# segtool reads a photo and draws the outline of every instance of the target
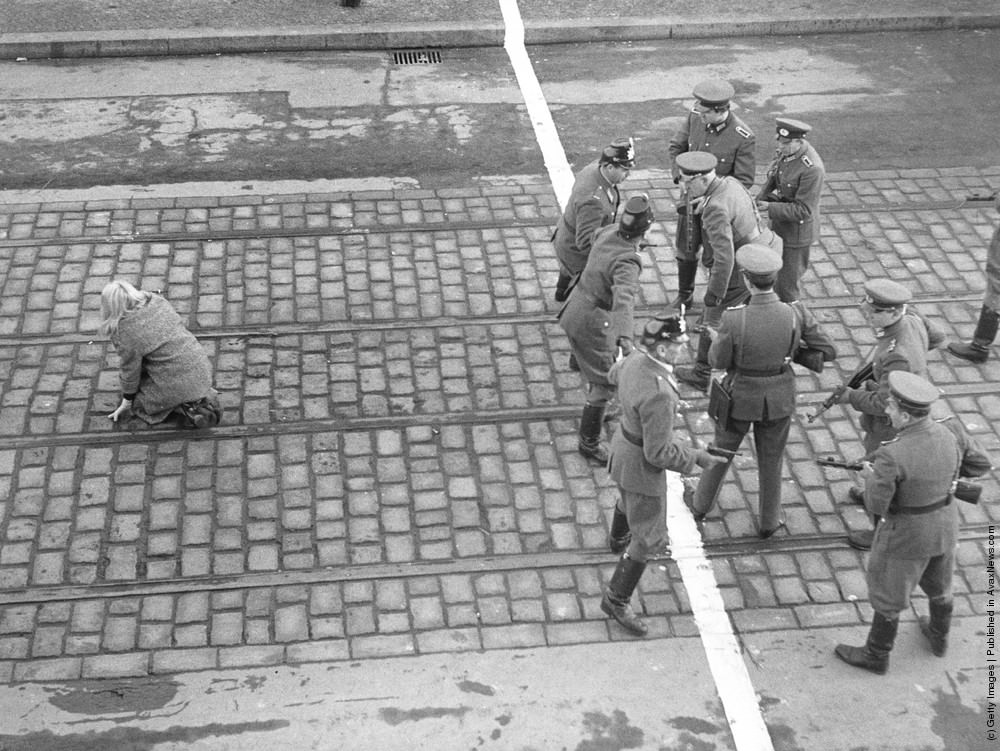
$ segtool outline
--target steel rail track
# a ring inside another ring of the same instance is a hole
[[[158,580],[110,582],[86,585],[50,585],[0,590],[0,606],[22,605],[85,600],[268,588],[272,587],[415,578],[607,565],[614,563],[614,557],[603,548],[549,553],[481,556],[462,559],[354,565],[274,572],[232,574]],[[844,550],[847,535],[831,534],[805,534],[763,541],[755,537],[704,542],[704,551],[709,558],[727,558],[744,555],[765,555]],[[995,532],[995,525],[975,524],[960,527],[959,542],[986,542]],[[679,556],[686,554],[678,549]]]

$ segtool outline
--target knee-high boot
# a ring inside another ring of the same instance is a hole
[[[944,656],[947,650],[949,630],[954,606],[953,601],[945,601],[933,599],[929,601],[930,618],[920,618],[920,625],[921,631],[929,641],[933,654],[940,657]]]
[[[611,525],[608,542],[611,552],[617,554],[622,553],[627,547],[631,540],[631,533],[629,524],[625,513],[616,505]]]
[[[693,302],[698,266],[698,260],[692,260],[676,259],[678,272],[677,270],[678,296],[670,303],[671,307],[679,310],[682,306],[686,309],[690,309]]]
[[[887,674],[889,663],[889,654],[893,647],[899,623],[898,617],[891,619],[875,611],[866,644],[862,647],[857,647],[840,644],[835,648],[835,652],[838,657],[849,664],[882,675]]]
[[[579,430],[578,451],[584,456],[601,464],[606,464],[609,457],[608,447],[601,441],[605,405],[595,405],[588,403],[584,407]]]
[[[984,363],[988,360],[989,347],[996,337],[1000,323],[1000,313],[989,308],[984,305],[981,310],[972,341],[968,344],[962,343],[952,343],[948,345],[948,350],[957,357],[977,363]]]
[[[633,560],[626,554],[621,558],[602,599],[601,608],[605,613],[613,618],[624,628],[634,634],[642,636],[647,633],[648,627],[633,611],[630,604],[631,597],[646,567],[646,563]]]
[[[711,367],[708,361],[708,356],[711,345],[711,338],[706,332],[699,335],[698,347],[694,365],[690,367],[686,366],[677,366],[674,371],[677,379],[702,391],[707,391],[711,374]]]
[[[569,292],[569,287],[572,277],[569,276],[560,271],[555,289],[554,298],[556,302],[563,302],[568,298]]]

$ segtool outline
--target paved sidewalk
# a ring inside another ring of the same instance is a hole
[[[504,24],[499,0],[362,0],[359,8],[345,8],[336,0],[245,0],[223,3],[206,0],[5,0],[0,25],[0,58],[74,57],[276,51],[308,49],[375,49],[434,46],[461,47],[504,44]],[[678,0],[660,4],[637,0],[625,0],[611,4],[594,0],[520,0],[528,44],[756,35],[994,27],[1000,24],[1000,9],[994,0],[887,0],[874,5],[866,0],[827,0],[822,3],[777,5],[766,0]]]

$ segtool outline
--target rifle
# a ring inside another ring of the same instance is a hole
[[[833,391],[820,405],[815,412],[807,416],[807,421],[811,423],[826,411],[836,404],[845,390],[860,388],[863,383],[870,380],[874,380],[874,364],[870,362],[856,372],[847,383],[837,386]]]
[[[956,479],[952,487],[952,494],[959,500],[972,504],[978,504],[983,489],[981,485],[961,479]],[[850,462],[836,459],[831,456],[817,458],[816,463],[823,466],[859,471],[863,468],[863,462]]]

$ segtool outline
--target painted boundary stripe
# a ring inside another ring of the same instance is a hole
[[[684,583],[718,694],[722,702],[737,751],[773,751],[773,746],[759,707],[758,701],[733,631],[695,523],[683,500],[682,484],[677,474],[668,472],[667,515],[671,546]],[[571,193],[574,178],[539,83],[524,44],[524,28],[516,0],[499,0],[505,24],[505,48],[515,71],[559,205],[564,209]]]
[[[701,536],[690,512],[683,500],[683,486],[678,474],[667,471],[667,520],[672,556],[680,571],[711,672],[730,727],[737,751],[773,751],[772,742],[760,711],[758,700],[716,582],[711,564],[706,556]]]
[[[505,28],[504,46],[514,70],[556,197],[561,209],[565,209],[571,194],[574,178],[545,98],[525,46],[525,30],[516,0],[499,0]]]

